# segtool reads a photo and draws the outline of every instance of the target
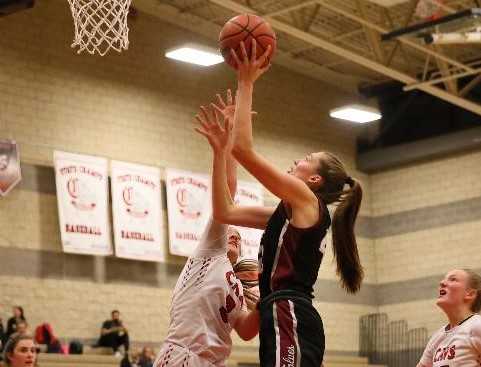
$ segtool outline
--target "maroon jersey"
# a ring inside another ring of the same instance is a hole
[[[319,269],[323,256],[325,247],[322,242],[331,223],[329,213],[325,204],[319,198],[319,212],[320,220],[310,228],[296,228],[290,222],[283,202],[281,201],[268,222],[261,240],[259,252],[259,263],[261,267],[259,277],[259,284],[261,299],[273,292],[281,290],[296,290],[313,298],[313,286],[317,279]]]

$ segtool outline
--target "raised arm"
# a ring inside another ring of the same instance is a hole
[[[213,152],[212,191],[213,216],[216,221],[223,223],[255,228],[264,229],[275,208],[269,207],[250,207],[236,206],[233,200],[233,198],[237,184],[236,171],[236,163],[232,157],[231,152],[233,141],[235,140],[232,134],[232,125],[235,107],[229,90],[226,97],[227,105],[218,94],[218,105],[212,104],[210,110],[201,107],[201,113],[195,117],[200,125],[195,130],[207,138],[212,148]],[[221,127],[219,120],[221,114],[224,118],[224,127]]]
[[[210,254],[214,251],[227,248],[227,226],[223,224],[211,217],[207,224],[201,239],[193,255],[196,256],[206,256],[206,251]],[[232,143],[225,142],[229,145],[225,147],[226,153],[225,163],[226,171],[226,177],[225,181],[226,189],[230,196],[234,196],[237,188],[237,163],[231,154]],[[225,121],[228,125],[232,126],[235,107],[233,103],[231,92],[228,90],[225,103],[221,96],[217,94],[217,104],[211,104],[219,113],[223,115]],[[201,106],[200,111],[196,118],[203,130],[208,130],[213,123],[218,123],[216,114],[211,115],[206,107]],[[195,130],[199,131],[199,127]]]
[[[252,120],[250,112],[252,108],[252,98],[255,81],[269,68],[265,64],[270,48],[267,49],[262,56],[256,59],[256,43],[254,39],[252,43],[251,57],[249,60],[245,47],[241,42],[241,54],[237,55],[233,50],[232,53],[234,59],[238,65],[238,85],[236,106],[236,110],[234,120],[234,132],[236,139],[234,143],[233,152],[234,157],[274,195],[287,202],[294,207],[304,207],[308,204],[313,203],[317,204],[317,200],[311,190],[300,180],[278,169],[254,150],[253,146],[252,125]]]
[[[226,169],[227,183],[229,191],[231,197],[235,197],[237,189],[237,161],[233,157],[231,153],[232,149],[233,139],[231,139],[230,142],[226,148],[227,153],[226,160]],[[226,93],[225,102],[220,93],[216,95],[217,99],[217,103],[210,106],[215,109],[222,114],[223,118],[232,126],[234,121],[235,106],[231,91],[229,88]],[[208,119],[208,114],[206,109],[201,107],[202,112],[204,119]]]

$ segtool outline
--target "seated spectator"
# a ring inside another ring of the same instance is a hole
[[[37,360],[37,347],[34,342],[33,337],[26,335],[21,335],[17,333],[12,334],[5,346],[3,354],[5,365],[8,367],[35,367]]]
[[[138,348],[134,348],[134,350],[130,353],[126,353],[123,359],[121,360],[120,367],[140,367],[139,362],[140,356],[140,352]]]
[[[144,347],[141,354],[140,355],[138,362],[139,367],[152,367],[155,359],[155,355],[153,349],[150,347]]]
[[[35,342],[38,344],[42,344],[47,346],[46,353],[61,353],[62,349],[61,345],[59,341],[55,336],[52,329],[51,325],[47,323],[43,323],[36,328],[35,333]]]
[[[129,348],[129,338],[127,330],[123,323],[120,319],[120,312],[117,310],[113,310],[111,314],[112,318],[104,322],[101,329],[101,335],[99,340],[97,346],[106,347],[111,347],[116,356],[121,356],[118,349],[123,344],[125,353],[127,353]]]
[[[0,353],[3,349],[3,347],[6,341],[6,333],[3,325],[3,321],[1,317],[0,318]],[[1,357],[0,359],[1,361]]]
[[[8,320],[7,324],[6,339],[8,339],[12,334],[17,332],[17,324],[21,321],[27,322],[26,321],[26,319],[24,315],[24,311],[22,307],[20,306],[14,306],[12,310],[13,312],[13,316]]]
[[[16,334],[23,335],[30,335],[28,328],[28,323],[25,321],[21,320],[17,322],[16,327],[16,331],[14,334],[10,334],[12,335]]]

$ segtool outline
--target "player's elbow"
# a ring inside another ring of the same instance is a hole
[[[223,211],[214,209],[213,212],[213,218],[216,222],[224,224],[229,224],[228,221],[229,216],[228,213]]]
[[[237,179],[235,178],[229,178],[227,184],[228,184],[229,192],[232,198],[233,197],[234,197],[236,193],[237,189]]]

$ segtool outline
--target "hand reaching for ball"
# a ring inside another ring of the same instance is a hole
[[[242,41],[247,50],[247,54],[250,58],[251,43],[255,40],[259,56],[267,50],[269,45],[271,49],[263,66],[269,64],[274,56],[277,46],[276,34],[268,22],[260,16],[253,14],[240,14],[228,20],[224,25],[219,34],[219,48],[227,64],[237,70],[237,65],[231,53],[231,49],[240,56],[241,51],[240,44]]]
[[[269,56],[271,52],[271,47],[269,44],[261,56],[257,57],[257,43],[254,38],[251,43],[251,47],[250,58],[248,55],[245,45],[243,41],[240,42],[240,55],[236,53],[232,48],[231,51],[232,58],[237,67],[238,84],[252,84],[264,73],[268,70],[271,64],[267,62]]]

